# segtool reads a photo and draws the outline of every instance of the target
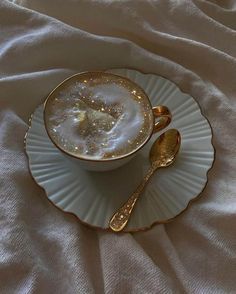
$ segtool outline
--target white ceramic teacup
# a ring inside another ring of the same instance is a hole
[[[105,171],[117,168],[128,162],[149,140],[153,134],[165,128],[171,122],[171,114],[166,106],[158,106],[152,107],[149,98],[142,88],[128,78],[105,72],[86,72],[76,74],[66,79],[53,90],[48,96],[44,104],[44,115],[45,127],[49,137],[56,147],[62,151],[69,158],[77,162],[82,167],[89,170],[100,171]]]

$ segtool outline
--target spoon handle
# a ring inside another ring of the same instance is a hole
[[[121,231],[126,225],[128,222],[131,214],[135,205],[135,204],[144,188],[156,169],[157,168],[151,167],[150,167],[147,173],[140,184],[130,197],[118,210],[113,216],[111,219],[109,223],[110,228],[114,231],[117,232]]]

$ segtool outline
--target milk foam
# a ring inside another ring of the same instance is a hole
[[[150,124],[151,117],[145,108],[149,105],[144,104],[140,96],[134,98],[134,94],[130,92],[127,88],[114,82],[105,84],[89,85],[84,82],[78,82],[59,94],[51,106],[49,121],[49,131],[58,145],[62,145],[63,149],[75,155],[81,156],[85,158],[98,159],[114,157],[128,153],[135,149],[146,139],[147,135],[141,133],[150,133],[146,128],[145,121]]]

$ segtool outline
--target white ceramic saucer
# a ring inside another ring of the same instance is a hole
[[[197,197],[205,187],[207,180],[207,173],[213,164],[214,156],[211,127],[206,119],[201,113],[199,106],[192,97],[184,93],[172,82],[162,77],[151,74],[144,74],[134,70],[122,69],[117,69],[109,71],[129,78],[141,86],[148,95],[153,105],[166,105],[172,113],[172,121],[168,128],[175,128],[179,130],[182,140],[180,151],[176,162],[168,168],[157,171],[138,202],[126,229],[127,232],[143,230],[149,228],[154,224],[168,222],[185,210],[191,200]],[[30,170],[36,182],[44,188],[49,199],[58,207],[64,211],[73,213],[84,223],[93,227],[104,229],[108,229],[109,220],[114,213],[128,198],[140,182],[149,166],[148,153],[153,142],[164,130],[151,139],[137,156],[126,165],[116,170],[107,172],[89,172],[82,169],[75,163],[64,156],[53,144],[48,137],[44,126],[43,115],[43,107],[41,104],[32,115],[31,123],[25,141]]]

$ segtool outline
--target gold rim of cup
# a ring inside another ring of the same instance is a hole
[[[49,94],[45,100],[44,105],[43,115],[45,128],[48,136],[52,142],[60,151],[73,158],[89,162],[111,162],[123,159],[133,155],[146,145],[147,142],[149,141],[153,134],[163,129],[168,126],[171,121],[171,114],[169,110],[166,106],[161,105],[153,107],[150,100],[148,96],[142,88],[137,84],[133,81],[126,77],[115,74],[102,71],[84,71],[86,72],[77,73],[69,77],[64,80],[53,89]],[[68,84],[66,83],[73,79],[82,77],[84,75],[89,75],[98,74],[105,75],[113,77],[118,77],[128,82],[141,91],[143,95],[146,99],[152,111],[152,121],[153,127],[145,140],[137,148],[126,154],[118,156],[114,158],[95,159],[85,158],[81,156],[72,154],[63,149],[60,145],[56,143],[52,136],[50,134],[47,124],[47,120],[46,109],[49,102],[53,97],[56,91],[61,90]],[[157,123],[154,119],[158,119]]]

